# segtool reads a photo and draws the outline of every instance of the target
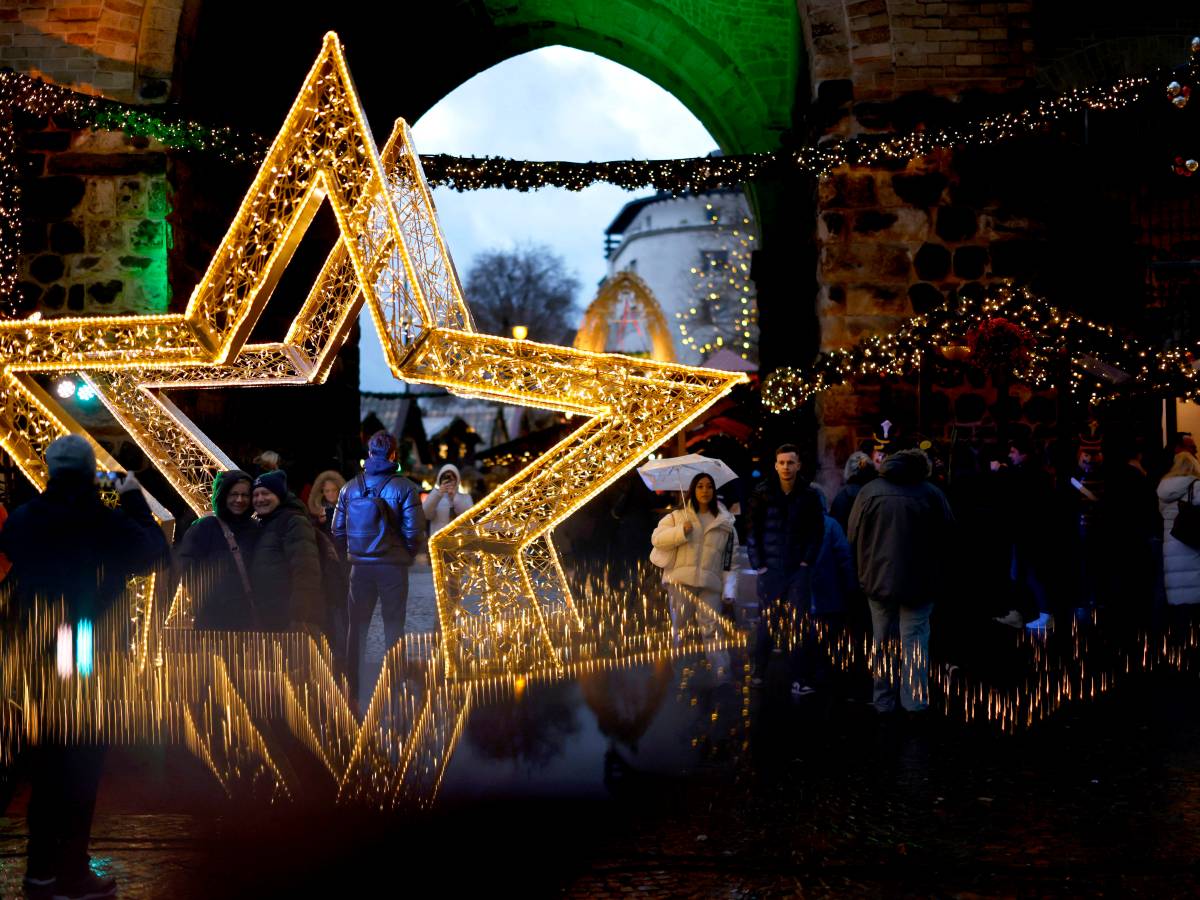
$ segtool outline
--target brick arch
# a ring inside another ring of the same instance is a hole
[[[174,65],[174,47],[183,0],[100,0],[89,5],[68,0],[44,0],[39,4],[27,4],[0,10],[0,63],[88,92],[128,101],[166,99],[166,84]],[[156,89],[145,91],[147,83],[160,82]]]

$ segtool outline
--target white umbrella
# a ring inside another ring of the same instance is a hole
[[[672,490],[683,492],[689,487],[693,478],[702,473],[711,476],[717,488],[739,477],[721,460],[707,457],[697,454],[688,454],[683,456],[653,460],[636,470],[648,488],[655,491]]]

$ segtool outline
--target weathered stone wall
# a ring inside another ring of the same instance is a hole
[[[167,221],[169,207],[165,152],[143,139],[131,139],[119,133],[63,130],[48,121],[23,119],[18,130],[23,177],[23,246],[17,290],[22,311],[38,310],[48,315],[166,313],[170,297],[167,268],[170,231]]]
[[[19,310],[52,315],[106,313],[165,312],[170,296],[167,269],[169,197],[165,153],[144,139],[131,139],[119,133],[67,130],[52,121],[18,115],[15,120],[22,185],[23,242],[17,289]],[[0,64],[78,90],[127,101],[155,102],[167,99],[182,0],[9,0],[0,7]]]

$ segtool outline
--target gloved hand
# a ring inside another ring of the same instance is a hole
[[[133,472],[127,472],[121,480],[117,483],[116,489],[119,494],[124,494],[133,491],[141,491],[141,486]]]

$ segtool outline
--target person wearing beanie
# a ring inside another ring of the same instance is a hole
[[[434,489],[430,491],[423,504],[423,511],[429,526],[429,533],[431,537],[436,534],[452,521],[472,507],[474,501],[470,495],[461,489],[461,478],[459,470],[452,464],[445,464],[438,471]]]
[[[132,473],[118,481],[119,509],[110,508],[102,502],[96,481],[96,458],[90,442],[77,435],[67,435],[52,442],[45,452],[49,478],[44,492],[13,511],[0,534],[0,549],[11,562],[11,604],[22,618],[40,617],[60,603],[72,629],[85,619],[96,625],[125,591],[128,577],[149,572],[167,560],[168,545]],[[106,748],[93,746],[55,746],[49,741],[27,750],[33,788],[28,811],[29,838],[25,890],[70,896],[109,896],[117,891],[115,879],[96,877],[89,868],[88,840]]]
[[[376,605],[381,602],[386,644],[390,649],[404,633],[407,607],[409,566],[420,549],[425,529],[425,521],[416,486],[397,472],[395,439],[386,431],[377,431],[368,441],[368,456],[362,473],[345,484],[340,493],[330,532],[351,565],[348,612],[350,621],[347,642],[347,659],[351,705],[357,705],[366,636]]]
[[[241,469],[218,472],[214,479],[211,502],[212,513],[196,520],[184,534],[177,551],[180,576],[191,600],[194,613],[194,627],[199,630],[226,630],[247,631],[255,629],[254,602],[248,579],[248,571],[259,530],[252,517],[252,477]]]
[[[306,630],[310,627],[321,628],[325,619],[320,558],[316,535],[305,505],[288,492],[286,472],[273,469],[258,476],[252,484],[252,504],[259,529],[249,570],[249,575],[259,627],[269,631]]]

